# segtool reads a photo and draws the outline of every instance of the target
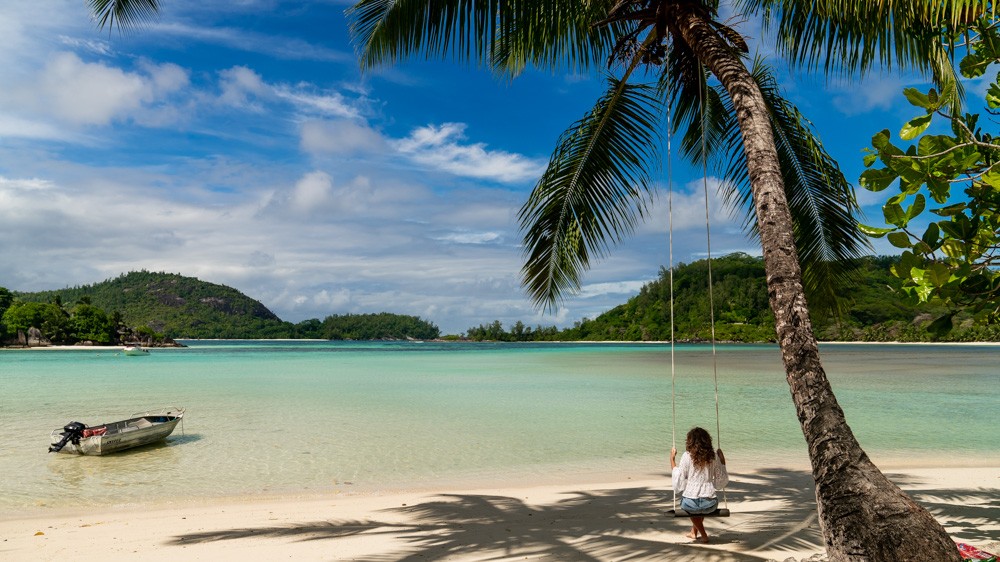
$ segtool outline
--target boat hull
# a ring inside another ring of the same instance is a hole
[[[180,422],[183,416],[183,411],[166,414],[148,415],[119,422],[105,424],[109,429],[106,434],[79,438],[78,443],[70,442],[65,444],[60,453],[94,456],[107,455],[162,440],[169,436]],[[54,430],[51,435],[52,443],[56,444],[62,439],[63,435],[60,430]],[[162,419],[166,421],[156,421]]]

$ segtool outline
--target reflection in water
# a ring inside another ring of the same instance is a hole
[[[156,495],[147,488],[163,486],[163,479],[169,478],[178,472],[182,456],[183,445],[200,441],[202,437],[196,433],[169,437],[165,440],[104,456],[90,456],[66,454],[54,454],[49,457],[47,483],[55,492],[59,504],[72,503],[91,504],[95,498],[102,498],[98,503],[117,503],[134,501],[138,498]]]

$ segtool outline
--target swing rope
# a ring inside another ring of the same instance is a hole
[[[671,114],[669,107],[667,111],[667,154],[668,190],[669,259],[670,309],[670,346],[671,368],[672,428],[672,450],[676,448],[676,423],[675,358],[674,348],[675,340],[674,313],[673,252],[672,191]],[[670,100],[670,84],[667,80],[666,98]],[[673,507],[676,511],[676,491],[673,490]]]
[[[707,249],[708,263],[708,279],[713,367],[718,448],[721,449],[721,428],[719,403],[717,359],[712,268],[710,220],[707,173],[706,132],[706,113],[707,97],[703,90],[703,81],[704,73],[702,69],[699,85],[701,132],[701,151],[703,174],[703,189],[705,201]],[[669,223],[669,262],[670,301],[671,385],[672,420],[672,449],[676,448],[676,401],[675,378],[675,349],[673,266],[672,178],[671,125],[671,115],[668,107],[667,114],[668,211]],[[728,511],[728,501],[725,488],[722,489],[727,513]],[[676,514],[676,490],[673,490],[673,507]],[[670,100],[670,85],[668,80],[666,96]]]

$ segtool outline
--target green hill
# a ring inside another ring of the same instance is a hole
[[[891,274],[890,268],[899,260],[896,256],[879,256],[860,260],[857,284],[844,288],[838,296],[839,315],[815,309],[811,311],[815,334],[822,341],[1000,341],[1000,327],[976,325],[967,314],[957,315],[953,332],[942,337],[927,331],[927,324],[947,311],[942,307],[923,304],[914,306],[904,303],[898,292],[901,281]],[[476,340],[535,341],[668,341],[670,337],[670,295],[669,272],[662,269],[659,278],[642,287],[638,295],[593,319],[584,319],[571,328],[560,331],[555,328],[525,328],[520,322],[507,331],[497,322],[470,328],[466,337]],[[712,259],[716,339],[720,341],[767,342],[775,340],[774,318],[769,305],[762,259],[739,253]],[[705,341],[711,339],[710,308],[707,259],[688,264],[679,264],[674,271],[674,309],[675,339],[682,341]]]
[[[143,271],[128,273],[100,283],[51,291],[28,293],[15,292],[10,296],[24,303],[56,303],[54,310],[64,312],[56,315],[69,318],[70,312],[81,309],[74,303],[85,303],[108,313],[120,312],[122,325],[134,329],[147,327],[172,339],[250,339],[299,338],[344,340],[434,339],[441,333],[434,324],[416,317],[389,313],[332,315],[323,320],[311,319],[295,324],[282,321],[264,305],[233,288],[175,274]],[[26,311],[18,316],[21,322],[41,328],[44,335],[59,341],[85,339],[74,333],[64,333],[51,325],[43,326],[42,310],[38,312],[39,318],[35,319]],[[11,302],[4,303],[0,293],[0,315]]]
[[[282,321],[264,305],[233,288],[175,274],[140,271],[128,273],[106,281],[84,286],[32,293],[13,293],[21,301],[47,303],[57,299],[66,304],[74,303],[88,296],[92,305],[109,312],[120,311],[125,325],[130,327],[147,326],[172,338],[216,338],[283,337],[279,335],[268,336],[264,334],[279,333],[287,337],[292,325]]]

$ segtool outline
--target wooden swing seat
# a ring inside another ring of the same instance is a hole
[[[675,517],[690,517],[694,516],[699,517],[730,517],[730,510],[726,508],[720,508],[712,512],[704,514],[697,514],[693,515],[681,509],[673,509],[666,512],[666,513]]]

